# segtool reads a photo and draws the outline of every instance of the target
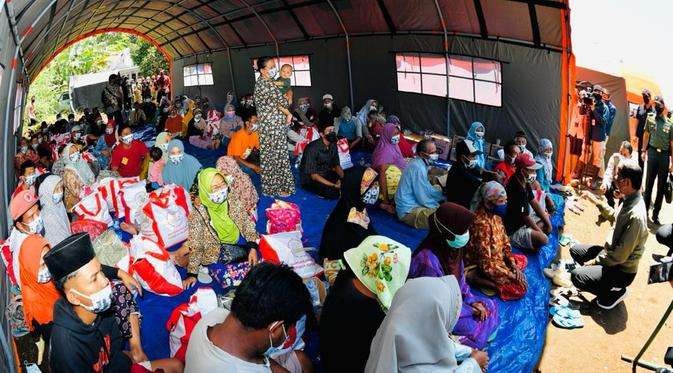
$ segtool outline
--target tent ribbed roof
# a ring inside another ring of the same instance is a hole
[[[87,35],[108,31],[126,31],[145,36],[162,49],[164,53],[175,59],[194,54],[271,43],[278,43],[344,35],[344,28],[350,35],[373,34],[427,33],[444,34],[444,23],[449,34],[463,34],[486,38],[499,38],[549,49],[561,49],[561,9],[567,9],[567,0],[236,0],[232,1],[218,0],[102,0],[13,0],[12,4],[17,22],[17,29],[23,41],[21,46],[28,73],[32,77],[60,50]],[[438,6],[445,22],[439,17]],[[341,17],[344,27],[338,22]]]

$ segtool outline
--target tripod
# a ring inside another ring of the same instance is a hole
[[[626,356],[622,355],[621,358],[624,361],[632,363],[632,372],[635,373],[638,366],[654,371],[663,373],[666,372],[673,372],[669,369],[664,367],[659,367],[651,363],[645,362],[640,362],[639,360],[649,347],[652,342],[661,329],[668,318],[673,311],[673,302],[672,300],[667,309],[664,313],[661,319],[648,339],[645,344],[638,353],[634,359],[632,359]]]

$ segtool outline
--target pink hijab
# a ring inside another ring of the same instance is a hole
[[[382,133],[374,150],[372,156],[372,167],[377,168],[386,164],[391,164],[396,166],[402,170],[406,167],[406,162],[402,154],[398,145],[391,142],[391,139],[394,135],[397,129],[396,125],[392,123],[387,123],[384,127]]]

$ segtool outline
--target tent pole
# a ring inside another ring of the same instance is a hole
[[[275,46],[276,56],[279,62],[280,57],[279,52],[279,44],[277,39],[271,30],[267,23],[255,9],[244,0],[238,0],[245,6],[256,16],[266,29],[268,33],[274,42]],[[277,67],[280,68],[280,66]]]
[[[345,37],[346,45],[347,61],[349,84],[350,102],[351,110],[355,111],[354,102],[353,86],[352,75],[351,54],[350,43],[350,38],[349,33],[346,28],[339,13],[331,0],[327,0],[327,1],[335,15],[344,33]]]
[[[231,48],[227,48],[228,62],[229,66],[229,70],[232,86],[232,90],[234,94],[235,97],[239,97],[236,89],[236,85],[234,75],[232,63],[231,50]]]
[[[9,151],[10,127],[14,128],[10,123],[10,107],[12,107],[12,91],[15,87],[16,84],[12,84],[15,80],[19,50],[19,46],[16,44],[14,55],[11,61],[11,69],[8,84],[4,123],[5,123],[4,130],[3,153],[3,184],[4,200],[6,208],[9,209],[9,177],[8,173],[9,167],[8,161]],[[7,228],[11,227],[12,223],[11,219],[7,213]]]
[[[450,137],[451,128],[450,111],[450,101],[449,88],[450,90],[449,73],[450,62],[449,53],[449,48],[448,33],[445,21],[438,0],[434,0],[437,12],[442,26],[444,39],[444,49],[446,69],[446,86],[447,90],[446,99],[446,136]],[[451,147],[455,144],[450,144]]]

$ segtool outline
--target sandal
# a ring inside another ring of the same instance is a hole
[[[567,329],[572,329],[583,328],[584,324],[582,318],[574,319],[570,319],[564,318],[558,315],[554,315],[552,318],[552,324],[560,328]]]
[[[553,306],[549,309],[549,313],[553,316],[558,316],[569,319],[575,319],[579,318],[580,319],[582,318],[581,313],[577,310],[572,309],[566,306]]]

